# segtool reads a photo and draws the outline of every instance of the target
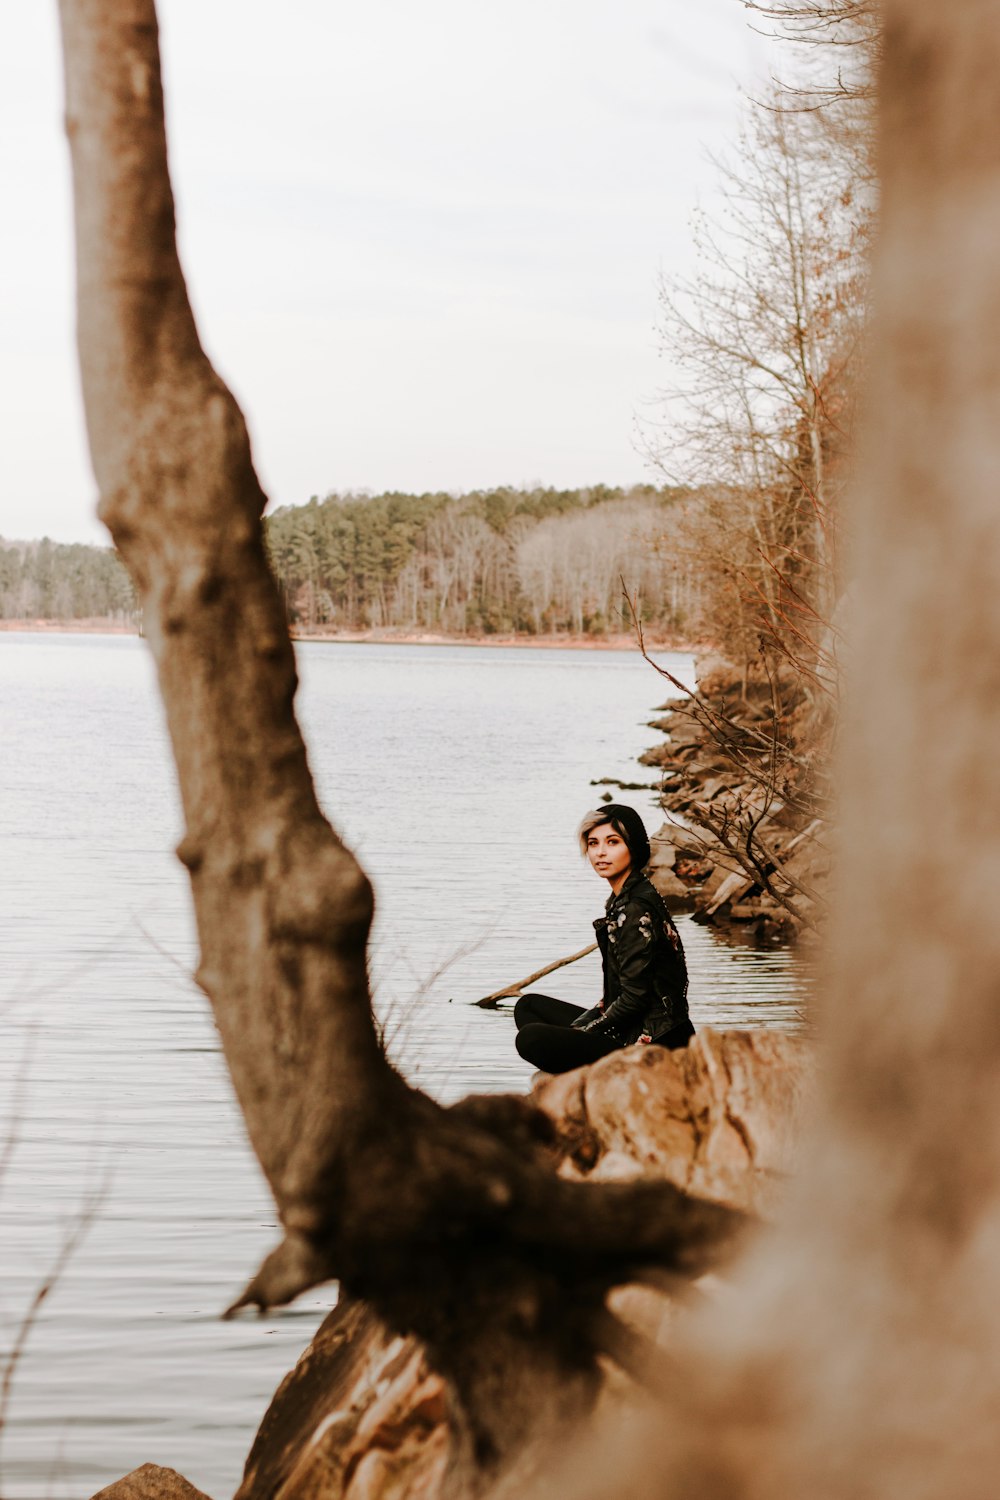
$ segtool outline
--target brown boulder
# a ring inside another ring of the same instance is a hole
[[[559,1078],[541,1080],[534,1090],[533,1100],[553,1118],[562,1137],[565,1102],[573,1100],[572,1146],[567,1145],[562,1172],[596,1181],[645,1176],[663,1177],[682,1188],[725,1205],[767,1213],[790,1166],[811,1072],[811,1054],[804,1042],[772,1030],[716,1032],[705,1028],[685,1050],[671,1052],[659,1047],[640,1045],[612,1054],[589,1068]]]
[[[554,1121],[560,1154],[558,1170],[565,1176],[597,1182],[646,1176],[664,1178],[696,1194],[742,1209],[767,1211],[791,1160],[809,1069],[808,1049],[793,1039],[775,1032],[714,1032],[702,1031],[684,1052],[640,1045],[611,1055],[589,1068],[539,1081],[531,1097]],[[332,1313],[278,1391],[256,1437],[236,1500],[441,1500],[448,1447],[444,1386],[427,1366],[418,1342],[394,1336],[361,1304],[345,1303]],[[678,1307],[667,1296],[644,1287],[622,1287],[611,1298],[616,1313],[646,1339],[668,1341]],[[158,1492],[110,1492],[111,1500],[162,1500]],[[191,1500],[196,1491],[177,1491],[177,1500]],[[610,1392],[624,1379],[612,1375]]]
[[[418,1342],[391,1335],[366,1305],[344,1302],[329,1315],[296,1366],[279,1387],[253,1444],[235,1500],[356,1500],[431,1497],[439,1493],[447,1451],[444,1385],[428,1368]]]
[[[667,867],[654,866],[649,872],[650,881],[663,900],[668,911],[684,911],[692,909],[695,903],[695,898],[690,888],[686,885]]]
[[[677,855],[677,848],[674,840],[666,836],[660,831],[650,836],[650,857],[647,868],[654,869],[672,869]]]
[[[145,1464],[96,1494],[91,1500],[208,1500],[204,1493],[193,1486],[182,1476],[172,1469],[162,1467],[152,1464]]]

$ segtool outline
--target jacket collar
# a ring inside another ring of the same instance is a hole
[[[617,894],[612,892],[606,903],[605,912],[610,912],[613,904],[625,898],[637,884],[645,878],[643,870],[633,870]]]

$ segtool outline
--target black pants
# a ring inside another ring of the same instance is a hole
[[[531,993],[523,996],[516,1003],[514,1015],[517,1028],[516,1045],[519,1055],[546,1073],[563,1073],[593,1062],[615,1050],[619,1044],[600,1034],[572,1029],[571,1023],[584,1012],[584,1007],[540,994]],[[684,1047],[694,1032],[693,1026],[688,1020],[658,1039],[658,1044],[673,1048]]]

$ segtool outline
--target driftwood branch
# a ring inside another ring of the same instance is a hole
[[[587,956],[596,950],[598,944],[594,943],[577,952],[549,964],[530,974],[520,981],[492,993],[475,1002],[480,1008],[494,1008],[499,1000],[519,996],[527,986],[550,974]]]

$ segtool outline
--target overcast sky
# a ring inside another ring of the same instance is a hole
[[[662,379],[655,334],[657,272],[690,266],[690,213],[713,189],[706,152],[723,147],[738,131],[740,92],[760,80],[768,60],[739,0],[374,0],[351,5],[331,0],[161,0],[160,13],[172,163],[183,259],[205,347],[247,412],[261,478],[274,504],[300,503],[335,489],[463,489],[535,482],[563,486],[650,478],[634,445],[634,421]],[[73,342],[70,192],[63,136],[56,0],[0,6],[0,402],[2,406],[0,536],[107,540],[93,516],[94,493],[83,433]]]

